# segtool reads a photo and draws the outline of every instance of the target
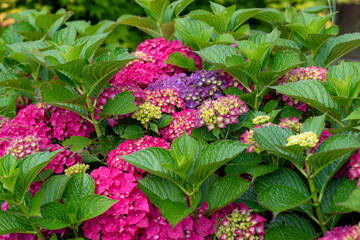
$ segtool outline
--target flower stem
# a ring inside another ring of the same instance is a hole
[[[29,212],[27,208],[24,203],[20,204],[19,206],[21,210],[26,216],[26,217],[29,221],[35,232],[35,233],[39,239],[40,240],[46,240],[46,239],[43,234],[40,227],[32,223],[32,221],[30,219]]]
[[[323,234],[325,235],[325,234],[327,230],[326,224],[324,220],[324,217],[321,210],[320,203],[318,197],[318,195],[313,178],[311,178],[311,172],[310,165],[306,157],[305,162],[307,173],[307,177],[310,189],[311,194],[313,195],[312,200],[313,204],[314,204],[317,217],[319,221],[319,224],[321,228]]]

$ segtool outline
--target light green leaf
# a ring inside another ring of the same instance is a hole
[[[219,168],[226,163],[242,152],[247,149],[247,145],[242,144],[241,142],[233,141],[219,141],[214,143],[213,143],[206,147],[203,151],[199,158],[195,163],[194,167],[194,171],[191,177],[192,181],[196,184],[200,184],[208,177]]]
[[[131,113],[137,110],[137,104],[134,102],[135,98],[132,93],[127,91],[124,91],[114,96],[113,100],[112,98],[107,101],[103,108],[102,113],[102,114],[109,115],[123,115]]]
[[[195,71],[197,70],[195,62],[193,58],[190,58],[181,54],[180,52],[174,52],[170,54],[168,58],[165,62],[166,63],[189,70],[190,71]]]
[[[269,209],[273,212],[274,216],[276,216],[281,212],[296,208],[309,201],[312,197],[307,197],[303,194],[297,190],[287,186],[283,185],[273,185],[267,188],[259,194],[258,199],[260,204]]]
[[[303,124],[300,132],[302,133],[311,131],[312,132],[316,134],[319,137],[322,131],[325,126],[325,122],[326,114],[323,114],[323,115],[316,117],[312,117],[307,119]]]
[[[140,127],[136,125],[130,125],[125,129],[124,134],[120,137],[130,139],[137,139],[142,137],[143,135],[144,137],[144,130]]]
[[[25,77],[20,77],[20,78],[2,81],[0,81],[0,87],[8,88],[17,90],[31,94],[35,94],[35,90],[32,86],[31,84],[32,84],[30,79]]]
[[[58,202],[51,202],[46,204],[41,207],[41,212],[42,218],[38,217],[32,218],[32,221],[36,224],[43,228],[50,230],[55,230],[65,228],[70,226],[71,225],[71,221],[67,213],[67,209],[66,206]]]
[[[11,214],[10,212],[0,210],[0,219],[2,219],[2,221],[0,221],[0,235],[3,235],[12,233],[16,232],[17,233],[26,233],[33,230],[29,220],[25,217]]]
[[[208,193],[206,197],[206,201],[208,205],[208,209],[205,213],[209,215],[214,212],[226,206],[242,195],[246,190],[250,187],[251,183],[239,177],[229,175],[231,176],[226,176],[216,181],[210,188]]]
[[[60,201],[64,192],[66,185],[70,178],[69,176],[63,175],[58,175],[50,178],[41,186],[41,190],[44,192],[44,196],[42,200],[42,205],[43,205],[50,202],[56,202]]]
[[[91,139],[85,137],[79,136],[73,136],[68,139],[67,139],[61,144],[65,147],[69,147],[72,152],[77,152],[82,150],[88,146],[92,141]]]
[[[102,214],[108,210],[111,206],[118,202],[117,200],[113,200],[104,196],[100,195],[87,195],[89,196],[85,196],[78,201],[78,208],[77,215],[78,221],[84,221],[93,218]]]
[[[68,181],[66,185],[65,191],[64,191],[62,199],[63,200],[65,204],[69,203],[72,198],[76,201],[77,201],[84,197],[89,195],[93,195],[95,190],[95,183],[93,178],[89,175],[84,172],[80,173],[72,176]]]
[[[64,28],[56,32],[53,38],[53,41],[58,44],[61,44],[70,45],[74,43],[76,38],[76,30],[74,27],[70,26],[65,28]]]
[[[352,210],[342,206],[338,206],[338,202],[340,204],[348,199],[355,190],[357,187],[357,182],[355,181],[351,181],[350,179],[346,179],[336,190],[333,196],[332,195],[331,203],[330,212],[335,213],[347,213],[352,212]]]
[[[40,209],[41,207],[44,195],[44,191],[43,190],[39,190],[31,200],[30,210],[29,215],[32,216],[36,216],[41,217]]]
[[[154,37],[159,37],[158,28],[155,21],[147,17],[142,17],[130,15],[124,15],[120,17],[119,17],[117,21],[117,24],[122,24],[131,26],[136,27],[148,34]]]
[[[337,103],[332,100],[328,92],[322,82],[318,80],[303,80],[297,82],[281,85],[274,87],[269,87],[274,89],[278,92],[282,94],[286,95],[295,99],[306,103],[324,113],[327,112],[332,116],[336,118],[340,117],[341,108]]]
[[[145,193],[146,195],[154,205],[158,207],[160,206],[160,202],[166,199],[168,199],[175,202],[181,202],[185,204],[186,203],[186,199],[184,194],[181,189],[172,182],[166,179],[159,177],[151,175],[148,176],[138,181],[138,185],[141,191]]]

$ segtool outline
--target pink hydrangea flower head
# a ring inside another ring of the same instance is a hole
[[[286,119],[282,119],[278,120],[281,122],[277,125],[279,126],[287,128],[296,132],[299,132],[303,124],[298,121],[300,120],[292,116],[289,120],[289,117],[285,118]]]
[[[310,66],[312,67],[303,67],[294,69],[290,71],[277,80],[279,85],[280,85],[288,83],[295,82],[302,80],[314,80],[312,79],[318,80],[324,82],[326,82],[326,76],[327,72],[329,71],[325,69],[320,67]],[[292,107],[295,106],[295,108],[305,112],[307,108],[306,104],[297,100],[295,100],[287,96],[283,95],[282,100]]]
[[[225,128],[228,124],[238,123],[238,116],[248,111],[248,109],[244,102],[242,101],[236,96],[228,95],[230,96],[224,96],[219,98],[215,100],[210,100],[203,103],[200,107],[198,119],[197,126],[206,125],[209,130],[215,129],[216,126],[220,128]]]
[[[148,227],[149,223],[148,219],[150,209],[149,205],[150,203],[144,193],[141,192],[137,187],[136,179],[133,173],[126,172],[115,168],[100,167],[99,169],[94,170],[91,174],[95,182],[95,194],[100,194],[119,201],[103,214],[93,219],[86,221],[83,226],[84,234],[87,238],[94,240],[103,239],[125,239],[134,239],[142,228]]]
[[[78,136],[89,137],[90,133],[94,131],[94,128],[92,124],[83,118],[78,114],[74,112],[65,109],[54,107],[50,107],[51,116],[50,121],[52,125],[53,129],[53,137],[59,140],[73,136]]]
[[[39,152],[41,146],[40,145],[41,139],[37,139],[36,137],[32,136],[27,136],[24,138],[19,138],[14,140],[11,144],[8,149],[8,151],[11,151],[12,155],[18,159],[22,159],[28,156],[37,152]]]
[[[0,240],[33,240],[37,239],[36,235],[31,234],[19,233],[12,233],[10,234],[1,235],[0,237]]]
[[[360,222],[358,225],[350,226],[336,227],[331,231],[326,232],[325,236],[317,240],[355,240],[360,239]]]
[[[117,149],[110,151],[107,162],[108,166],[112,168],[116,168],[124,171],[132,173],[135,171],[135,167],[122,159],[121,156],[130,154],[137,151],[151,147],[160,147],[166,149],[170,149],[170,143],[169,143],[163,139],[149,136],[146,135],[141,138],[134,140],[127,140],[119,145]],[[140,169],[136,171],[142,172]]]
[[[138,86],[134,85],[119,85],[117,86],[112,86],[103,90],[98,99],[97,104],[95,110],[95,118],[99,120],[99,118],[98,114],[102,112],[104,106],[107,102],[110,99],[114,99],[115,96],[120,93],[124,91],[128,91],[132,92],[135,98],[135,102],[139,105],[141,104],[145,96],[145,91],[139,88]],[[131,116],[131,114],[125,114],[127,115],[114,116],[110,118],[106,118],[109,123],[111,127],[117,124],[119,119],[123,119],[123,118]]]
[[[187,109],[179,112],[175,113],[171,116],[173,119],[169,126],[163,127],[165,128],[160,129],[160,133],[163,137],[164,138],[169,140],[172,141],[179,137],[186,131],[189,136],[191,134],[191,130],[198,126],[196,126],[196,120],[197,114],[198,116],[197,110]]]
[[[358,150],[358,152],[351,156],[349,163],[347,167],[349,170],[349,176],[351,180],[355,180],[353,179],[358,178],[358,182],[357,185],[359,188],[360,184],[360,153]]]
[[[175,40],[169,42],[165,39],[161,38],[156,38],[154,39],[150,39],[143,41],[145,42],[140,43],[136,51],[148,56],[150,59],[156,63],[164,63],[164,61],[168,60],[170,54],[174,52],[180,52],[184,56],[186,56],[195,60],[195,63],[198,69],[201,69],[201,58],[190,49],[182,45],[181,41]],[[166,64],[163,69],[165,73],[169,74],[170,73],[178,73],[183,72],[184,69],[174,66],[170,64]],[[138,53],[134,55],[139,55]]]
[[[113,86],[134,85],[138,86],[142,88],[146,88],[150,83],[158,79],[161,75],[165,74],[163,67],[167,64],[157,64],[153,62],[142,61],[134,60],[120,71],[110,82]]]
[[[264,233],[265,235],[264,226],[264,222],[266,219],[262,217],[257,214],[253,214],[243,203],[240,203],[240,206],[232,211],[230,215],[228,215],[220,221],[220,225],[218,227],[216,231],[216,236],[220,239],[260,239],[264,239]]]
[[[146,98],[145,102],[149,102],[155,106],[160,107],[162,113],[174,113],[177,107],[178,108],[184,109],[185,105],[183,100],[175,89],[171,88],[166,88],[168,89],[161,89],[154,91],[146,91]]]
[[[2,127],[9,123],[11,120],[10,118],[6,117],[0,117],[0,129],[2,129]]]

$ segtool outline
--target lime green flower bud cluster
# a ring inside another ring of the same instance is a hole
[[[262,124],[270,121],[270,116],[266,115],[260,115],[258,116],[253,119],[252,118],[252,123],[256,125]]]
[[[139,110],[135,112],[132,116],[134,118],[138,120],[143,124],[145,125],[149,123],[151,119],[160,119],[162,116],[161,108],[156,106],[153,104],[149,102],[142,103],[144,104],[139,105]]]
[[[303,147],[315,147],[319,140],[316,134],[310,131],[311,132],[307,132],[291,136],[287,139],[288,143],[285,145],[288,146],[299,145]]]
[[[79,173],[85,172],[89,169],[89,165],[85,164],[80,164],[78,163],[64,170],[65,174],[66,175],[72,176]]]

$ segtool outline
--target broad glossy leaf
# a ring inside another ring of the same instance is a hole
[[[191,71],[195,71],[197,70],[195,62],[193,58],[188,58],[187,56],[183,56],[180,52],[174,52],[170,54],[168,58],[165,62],[175,66],[190,70]]]
[[[59,44],[63,44],[70,45],[74,43],[76,38],[76,30],[74,27],[70,26],[65,28],[64,28],[56,32],[53,38],[53,41]]]
[[[240,177],[234,176],[226,176],[222,178],[217,180],[210,188],[208,192],[206,197],[206,201],[208,205],[208,209],[205,213],[210,215],[213,212],[222,208],[226,206],[242,195],[246,190],[250,187],[251,183]]]
[[[254,190],[253,187],[249,187],[248,190],[243,193],[236,201],[238,204],[242,203],[246,205],[249,208],[256,212],[264,212],[268,211],[267,209],[259,205],[259,203],[257,199],[258,195]]]
[[[270,229],[278,227],[288,226],[293,228],[295,232],[301,231],[306,233],[313,237],[316,236],[316,232],[312,224],[305,218],[297,216],[299,215],[293,214],[283,214],[285,215],[280,215],[278,216],[270,222],[268,226]],[[305,238],[308,239],[310,238]]]
[[[193,175],[192,173],[191,177],[192,181],[196,184],[200,184],[208,177],[219,168],[227,162],[234,158],[237,155],[246,150],[247,146],[240,142],[234,141],[219,141],[214,143],[213,143],[206,147],[201,154],[199,159],[195,162]]]
[[[326,114],[323,114],[323,115],[316,117],[311,117],[309,118],[302,124],[301,133],[308,132],[310,131],[314,133],[319,137],[322,131],[325,126],[325,122]]]
[[[158,29],[158,28],[155,21],[147,17],[142,17],[130,15],[124,15],[120,17],[119,17],[117,21],[117,24],[122,24],[131,26],[136,27],[154,37],[155,37],[159,36]]]
[[[58,175],[50,178],[41,186],[41,190],[43,190],[44,194],[44,196],[42,200],[42,205],[51,202],[56,202],[60,201],[64,192],[67,183],[70,178],[69,176],[65,175]]]
[[[285,22],[285,16],[281,11],[274,9],[268,8],[261,11],[254,16],[253,17],[257,19],[271,23],[273,23],[272,24]]]
[[[255,167],[248,170],[247,173],[253,176],[253,178],[256,178],[273,172],[277,170],[278,168],[278,166],[273,164],[269,164],[267,165],[260,165]]]
[[[17,233],[25,233],[33,230],[29,220],[25,217],[11,214],[10,212],[0,210],[0,219],[3,221],[0,221],[0,234],[3,235],[12,233],[16,232]]]
[[[25,77],[20,77],[20,78],[8,80],[2,81],[0,81],[0,87],[8,88],[17,90],[28,93],[33,95],[35,93],[35,89],[32,87],[30,79]]]
[[[352,181],[349,179],[347,179],[343,182],[342,182],[340,186],[338,186],[331,200],[331,205],[330,212],[334,213],[335,212],[340,213],[345,213],[352,212],[352,210],[342,206],[338,206],[338,203],[341,203],[345,201],[350,197],[353,192],[357,187],[357,183],[356,181]]]
[[[184,194],[181,189],[172,182],[166,179],[159,177],[151,175],[148,176],[138,181],[138,185],[141,191],[145,193],[146,195],[155,206],[159,207],[162,200],[168,199],[172,201],[186,203],[186,199]]]
[[[51,230],[55,230],[63,228],[68,227],[71,225],[71,221],[67,213],[67,209],[66,206],[58,202],[51,202],[46,204],[41,207],[41,212],[42,218],[38,217],[32,218],[32,221],[36,224],[43,228]]]
[[[339,119],[341,110],[340,106],[335,102],[331,98],[328,92],[322,82],[318,80],[303,80],[297,82],[281,85],[274,87],[270,87],[280,93],[286,95],[295,99],[306,103],[324,113],[327,112],[332,116]]]
[[[235,158],[226,164],[225,172],[229,174],[233,174],[240,175],[245,173],[249,170],[255,167],[262,162],[261,156],[258,154],[254,152],[253,153],[249,153],[243,152],[235,157]]]
[[[288,239],[297,240],[309,240],[313,239],[314,236],[296,227],[292,226],[278,226],[280,227],[275,227],[268,230],[265,234],[266,239],[271,240],[290,240]]]
[[[115,204],[119,200],[113,200],[107,197],[100,195],[89,195],[82,197],[78,202],[78,208],[77,215],[78,221],[84,221],[93,218],[102,214],[108,210],[111,206]]]
[[[347,200],[341,203],[338,203],[338,205],[345,207],[357,212],[360,212],[360,188],[356,188],[352,193]]]
[[[127,91],[124,91],[114,96],[114,98],[109,99],[104,106],[102,112],[102,114],[111,115],[123,115],[131,113],[137,110],[137,104],[134,102],[135,98],[132,93]]]
[[[121,136],[122,138],[133,139],[137,139],[142,137],[143,135],[144,137],[144,130],[140,127],[136,125],[129,125],[125,130],[123,135]]]
[[[27,192],[30,185],[40,172],[50,161],[54,159],[59,152],[63,150],[61,149],[56,151],[50,152],[42,152],[33,154],[25,158],[18,164],[18,168],[20,169],[18,185],[17,189],[22,197]]]
[[[318,55],[316,57],[316,62],[318,66],[326,67],[342,56],[360,46],[360,33],[348,33],[350,34],[345,34],[331,39],[324,44],[319,51]]]
[[[307,197],[296,189],[283,185],[273,185],[261,192],[258,197],[260,204],[269,209],[273,212],[274,216],[276,216],[281,212],[296,208],[300,206],[309,201],[312,197]]]
[[[72,152],[77,152],[84,149],[85,148],[92,142],[92,140],[88,138],[80,136],[73,136],[65,140],[62,144],[62,146],[67,147],[69,147]]]
[[[211,133],[213,132],[208,131],[208,129],[204,126],[202,127],[193,129],[191,132],[191,137],[198,138],[196,139],[201,139],[207,141],[215,141],[219,139]]]
[[[201,199],[201,195],[199,192],[195,197],[193,204],[189,207],[185,204],[181,202],[175,202],[168,199],[161,202],[160,203],[160,209],[161,213],[166,220],[171,224],[171,225],[173,229],[176,225],[178,223],[193,212],[196,208]]]
[[[62,199],[66,204],[70,202],[71,198],[77,201],[84,197],[89,195],[93,195],[95,190],[95,183],[93,178],[89,175],[83,172],[72,176],[68,181],[65,188]]]
[[[29,215],[32,216],[36,216],[41,217],[40,209],[41,207],[44,195],[44,191],[43,190],[39,190],[31,200],[30,210]]]

